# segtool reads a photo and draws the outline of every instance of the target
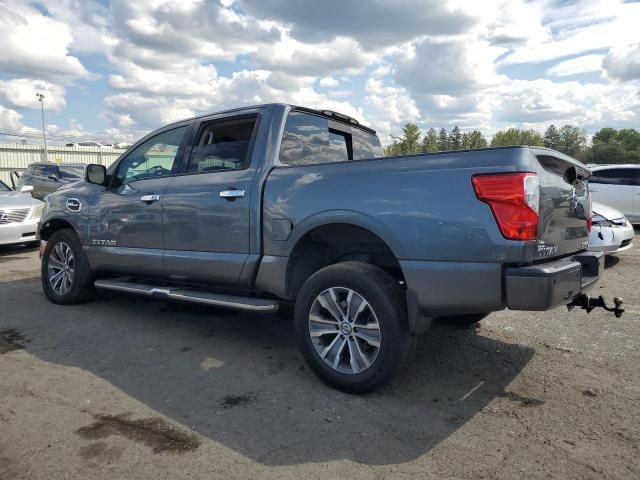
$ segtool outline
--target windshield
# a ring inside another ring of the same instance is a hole
[[[83,179],[84,174],[85,166],[66,166],[62,165],[59,166],[60,176],[62,178],[79,179]]]
[[[0,192],[11,191],[11,190],[4,182],[0,181]]]

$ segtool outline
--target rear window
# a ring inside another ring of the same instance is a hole
[[[376,135],[370,134],[356,127],[340,123],[318,115],[293,111],[288,116],[285,126],[280,152],[280,161],[285,164],[298,165],[307,165],[382,157],[383,153],[379,140]]]
[[[602,184],[628,185],[640,185],[640,176],[638,173],[640,169],[626,168],[611,168],[609,169],[603,169],[592,172],[592,177],[590,178],[589,183]]]

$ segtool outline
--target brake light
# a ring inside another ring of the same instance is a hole
[[[481,174],[472,176],[472,182],[477,198],[489,205],[503,236],[508,239],[517,240],[535,240],[537,236],[538,219],[540,195],[539,182],[537,175],[533,173],[503,173],[499,174]]]
[[[587,227],[588,233],[590,233],[592,229],[593,221],[593,215],[592,211],[589,215],[589,216],[587,219]]]

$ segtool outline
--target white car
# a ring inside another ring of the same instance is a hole
[[[588,182],[592,200],[612,207],[618,210],[630,221],[635,224],[640,222],[640,164],[615,165],[611,164],[609,165],[589,165],[592,175]]]
[[[591,232],[589,238],[589,246],[588,250],[595,251],[602,251],[609,255],[618,253],[632,248],[632,243],[635,233],[632,225],[621,212],[613,208],[599,203],[593,202],[592,207],[593,220]]]
[[[38,229],[41,216],[45,205],[42,201],[32,198],[28,191],[34,187],[24,187],[23,191],[19,192],[13,190],[0,180],[0,245],[4,245],[28,243],[32,243],[38,241]]]

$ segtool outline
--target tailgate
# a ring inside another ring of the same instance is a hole
[[[588,244],[591,203],[586,182],[590,174],[584,165],[577,161],[560,153],[548,150],[538,150],[532,149],[534,167],[540,181],[540,205],[538,229],[538,244],[535,256],[536,260],[562,256],[586,249]]]

